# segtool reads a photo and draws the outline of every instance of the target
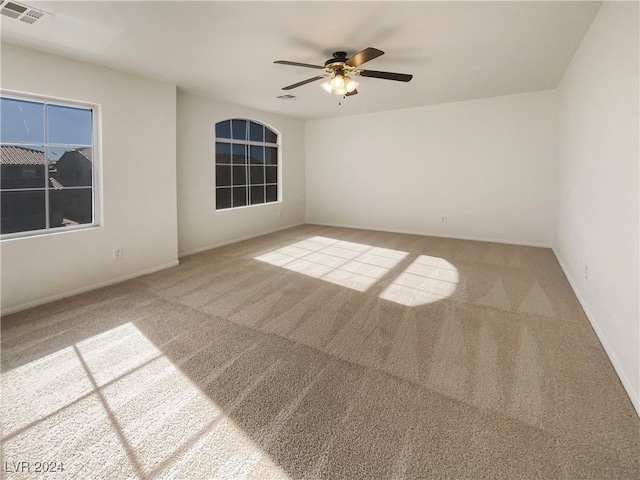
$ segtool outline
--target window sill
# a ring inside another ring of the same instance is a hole
[[[42,230],[27,232],[19,232],[4,234],[0,236],[0,242],[20,240],[58,235],[101,228],[103,226],[99,224],[85,224],[85,225],[66,227],[61,227],[58,229]]]

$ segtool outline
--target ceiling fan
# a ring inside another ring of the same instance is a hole
[[[324,66],[281,60],[276,61],[273,63],[325,70],[322,74],[314,77],[282,88],[282,90],[290,90],[321,79],[328,79],[320,86],[327,92],[342,96],[349,96],[357,94],[358,82],[352,79],[349,75],[408,82],[412,79],[413,75],[399,73],[359,69],[359,66],[384,54],[384,52],[372,47],[368,47],[347,59],[347,53],[343,51],[333,52],[333,57],[325,62]]]

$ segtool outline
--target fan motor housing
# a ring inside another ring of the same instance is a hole
[[[330,59],[325,62],[324,66],[329,66],[330,64],[341,63],[345,63],[347,60],[347,53],[343,51],[337,51],[332,54],[333,58]]]

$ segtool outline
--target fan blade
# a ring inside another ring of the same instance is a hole
[[[362,64],[378,57],[384,54],[384,52],[373,47],[369,47],[356,54],[346,61],[345,64],[352,67],[357,67]]]
[[[324,75],[320,75],[315,77],[299,82],[282,88],[282,90],[290,90],[303,85],[316,81],[325,77]]]
[[[351,91],[353,92],[349,92],[344,95],[346,96],[352,96],[357,94],[359,92],[356,90]]]
[[[303,63],[287,61],[283,60],[278,60],[273,63],[287,65],[298,66],[317,69],[324,69],[324,67],[322,66],[315,65]]]
[[[360,76],[399,81],[404,82],[408,82],[412,79],[413,75],[409,74],[396,73],[392,72],[388,72],[369,70],[361,70],[359,73]]]

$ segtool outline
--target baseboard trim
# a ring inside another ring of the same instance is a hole
[[[199,248],[185,252],[179,252],[178,258],[182,258],[199,253],[243,241],[269,234],[274,233],[305,224],[307,222],[302,222],[289,225],[253,234],[222,242]]]
[[[145,270],[109,280],[54,295],[16,306],[3,309],[0,314],[3,316],[32,308],[46,304],[83,293],[119,283],[173,267],[179,265],[179,261],[175,261],[170,263],[158,266]]]
[[[573,291],[576,296],[590,323],[612,364],[631,402],[635,409],[638,416],[640,417],[640,397],[633,387],[629,379],[626,375],[612,348],[606,338],[595,317],[589,308],[586,301],[580,292],[575,281],[569,272],[557,251],[552,247],[553,252],[571,286]]]
[[[360,226],[352,225],[326,223],[307,221],[306,224],[321,226],[356,229],[375,231],[393,233],[446,238],[484,242],[491,243],[497,243],[522,246],[526,246],[540,248],[552,248],[551,244],[545,244],[529,242],[523,242],[511,240],[499,239],[493,239],[480,237],[453,235],[405,230],[397,230],[385,229],[377,227]]]

